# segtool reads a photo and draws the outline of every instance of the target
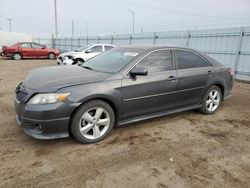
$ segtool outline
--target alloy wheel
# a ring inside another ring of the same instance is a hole
[[[109,114],[104,108],[100,107],[94,107],[84,112],[80,119],[79,126],[80,133],[86,138],[91,140],[96,139],[97,139],[106,133],[110,125],[110,116]]]
[[[52,53],[49,54],[49,59],[51,60],[55,58],[54,54]]]
[[[215,90],[211,90],[208,95],[207,98],[206,103],[206,107],[209,112],[213,112],[214,111],[218,108],[220,101],[220,95],[219,91]]]
[[[18,53],[17,53],[13,55],[13,59],[16,60],[20,60],[21,59],[21,55]]]

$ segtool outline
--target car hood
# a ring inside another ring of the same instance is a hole
[[[57,49],[50,48],[46,48],[46,50],[54,52],[59,52],[59,50]]]
[[[63,57],[65,56],[69,56],[70,55],[71,56],[80,52],[70,51],[69,52],[65,52],[59,55]]]
[[[29,72],[29,73],[23,83],[23,85],[27,88],[34,90],[38,92],[54,92],[59,89],[63,87],[66,87],[74,85],[83,84],[102,81],[109,77],[110,75],[111,74],[89,70],[80,66],[57,66],[53,67],[47,67],[35,69]]]

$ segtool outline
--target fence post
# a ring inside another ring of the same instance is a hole
[[[86,38],[86,43],[88,46],[88,35]]]
[[[51,42],[52,44],[52,48],[55,48],[54,35],[52,34]]]
[[[80,36],[78,39],[78,47],[80,47]]]
[[[240,32],[238,44],[237,49],[235,62],[234,71],[236,77],[237,71],[237,70],[239,62],[239,57],[241,53],[241,51],[242,39],[244,35],[244,28],[242,27]]]
[[[73,50],[73,45],[72,47],[73,43],[73,38],[71,36],[71,50]]]
[[[113,44],[113,35],[111,35],[111,44]]]
[[[156,32],[154,32],[153,35],[153,44],[156,44],[156,40],[158,37],[156,34]]]
[[[100,40],[100,36],[97,36],[97,42],[99,45]]]
[[[132,45],[132,34],[130,34],[129,37],[129,45]]]
[[[189,47],[190,37],[191,37],[190,32],[191,31],[188,31],[187,36],[186,48],[187,47]]]
[[[67,41],[66,37],[65,36],[64,45],[64,51],[67,51],[67,43],[66,45]]]

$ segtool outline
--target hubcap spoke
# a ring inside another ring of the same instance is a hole
[[[210,99],[206,101],[207,106],[208,105],[214,101]]]
[[[104,111],[103,108],[97,108],[96,110],[95,117],[98,121],[99,120],[101,116]]]
[[[94,122],[93,121],[93,117],[88,113],[90,112],[85,112],[83,115],[83,119],[89,122],[90,123]]]
[[[216,90],[213,95],[213,99],[215,99],[217,97],[218,93]]]
[[[213,105],[213,103],[210,103],[208,108],[211,112],[212,111]]]
[[[98,126],[94,126],[93,130],[93,134],[95,138],[97,138],[101,136],[101,134],[100,130]]]
[[[219,100],[217,99],[212,102],[216,105],[219,103]]]
[[[98,124],[99,125],[108,126],[110,122],[111,121],[107,118],[105,119],[99,119]]]
[[[93,127],[93,125],[89,123],[89,124],[85,126],[80,128],[80,130],[83,134],[87,134]]]

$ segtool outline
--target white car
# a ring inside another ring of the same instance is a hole
[[[57,59],[57,64],[60,65],[68,65],[81,64],[92,58],[97,55],[101,53],[109,50],[115,47],[114,45],[108,44],[93,44],[95,45],[90,45],[81,47],[77,49],[74,51],[66,52],[59,55]]]

